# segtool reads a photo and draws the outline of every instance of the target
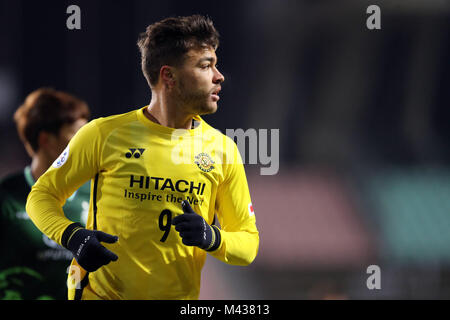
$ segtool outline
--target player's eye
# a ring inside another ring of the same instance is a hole
[[[208,65],[202,65],[201,68],[204,69],[208,69],[210,66],[210,64],[206,64]]]

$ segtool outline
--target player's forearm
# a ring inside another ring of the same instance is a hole
[[[257,231],[256,232],[252,231],[228,232],[221,229],[221,243],[219,247],[216,251],[210,252],[211,255],[220,260],[228,264],[242,266],[246,266],[252,263],[256,257],[259,246],[259,235]]]
[[[66,218],[62,209],[62,205],[58,199],[41,185],[37,184],[33,186],[32,190],[28,196],[26,206],[26,210],[30,218],[40,231],[59,244],[61,244],[61,238],[63,233],[70,224],[74,223]]]

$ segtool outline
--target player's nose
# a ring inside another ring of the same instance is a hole
[[[216,69],[214,73],[213,83],[215,84],[219,84],[223,82],[224,82],[225,79],[222,73],[220,73],[220,71]]]

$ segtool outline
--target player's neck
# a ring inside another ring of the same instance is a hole
[[[145,109],[144,113],[146,117],[150,120],[159,124],[163,126],[178,129],[192,129],[192,121],[193,115],[186,114],[181,112],[175,105],[169,101],[164,101],[153,96],[149,106]]]

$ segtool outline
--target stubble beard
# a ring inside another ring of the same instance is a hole
[[[183,81],[180,81],[178,87],[177,93],[177,97],[183,109],[198,115],[214,114],[217,110],[217,103],[210,101],[210,97],[211,93],[200,90],[188,90],[185,85]]]

